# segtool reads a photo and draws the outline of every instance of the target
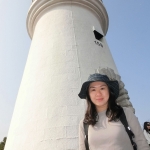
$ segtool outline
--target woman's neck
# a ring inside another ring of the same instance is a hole
[[[97,112],[100,113],[98,112],[102,112],[108,109],[106,108],[108,107],[96,107]]]

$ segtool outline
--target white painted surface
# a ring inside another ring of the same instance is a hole
[[[90,73],[94,73],[95,69],[102,67],[108,67],[113,69],[117,74],[117,70],[104,37],[101,42],[104,46],[102,47],[94,43],[95,39],[92,29],[93,25],[99,32],[103,33],[100,22],[95,14],[96,13],[83,5],[71,3],[71,0],[70,3],[56,5],[52,7],[48,7],[39,13],[34,22],[34,32],[31,46],[24,73],[19,91],[11,124],[9,131],[8,138],[5,150],[78,150],[78,124],[84,114],[85,108],[84,100],[80,100],[77,95],[78,95],[82,82],[86,80]],[[100,1],[98,5],[101,5]]]

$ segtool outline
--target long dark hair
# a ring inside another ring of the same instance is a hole
[[[117,105],[115,96],[114,95],[110,88],[108,86],[109,92],[109,94],[108,107],[106,111],[106,115],[109,119],[109,121],[115,121],[115,122],[119,121],[120,116],[122,111],[121,106]],[[84,119],[84,122],[90,125],[95,125],[99,118],[98,115],[97,111],[95,106],[91,100],[91,98],[90,98],[88,90],[87,90],[86,94],[87,96],[86,101],[87,99],[87,108]]]
[[[147,127],[148,123],[150,126],[150,122],[144,122],[144,123],[143,129],[146,130],[149,134],[150,132],[150,131]]]

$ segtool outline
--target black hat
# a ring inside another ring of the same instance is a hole
[[[82,84],[81,90],[79,94],[77,95],[82,99],[86,99],[86,95],[87,97],[86,93],[90,84],[91,83],[97,81],[101,81],[106,83],[110,89],[112,93],[113,92],[114,94],[116,99],[118,98],[119,92],[119,85],[117,80],[110,80],[106,75],[98,74],[100,73],[97,73],[90,75],[87,81]]]

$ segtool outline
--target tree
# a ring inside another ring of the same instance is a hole
[[[7,138],[8,137],[4,137],[3,141],[1,142],[0,143],[0,150],[4,150],[5,145]]]

